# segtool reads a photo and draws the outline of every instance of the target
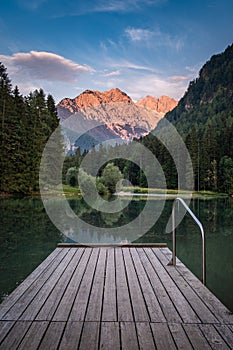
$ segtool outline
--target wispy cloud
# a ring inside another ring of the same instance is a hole
[[[21,6],[27,9],[32,11],[36,10],[42,5],[48,1],[49,0],[17,0],[17,4],[18,2],[19,6]]]
[[[117,60],[119,61],[115,61],[109,62],[109,66],[111,66],[117,68],[126,69],[130,70],[143,71],[155,72],[155,69],[151,67],[143,65],[140,65],[130,61],[126,60]]]
[[[81,72],[93,72],[93,69],[87,66],[81,65],[59,55],[48,52],[44,52],[32,51],[28,53],[17,53],[10,56],[0,55],[0,60],[5,64],[14,76],[24,76],[25,78],[29,78],[39,80],[53,81],[68,82],[76,82]]]
[[[125,34],[131,42],[135,43],[146,44],[147,46],[156,47],[166,47],[174,49],[178,51],[183,47],[184,43],[184,37],[181,37],[175,36],[169,33],[163,32],[158,28],[153,30],[149,29],[139,28],[130,27],[132,28],[126,28],[125,30]]]
[[[127,36],[130,40],[135,42],[136,41],[144,41],[144,42],[149,40],[153,37],[154,33],[155,32],[146,29],[136,28],[128,28],[124,30]]]
[[[189,75],[185,76],[186,75],[181,75],[177,76],[173,76],[169,77],[169,80],[172,82],[176,82],[174,83],[179,82],[190,80],[189,79],[193,76]]]
[[[121,70],[117,70],[107,73],[103,74],[104,77],[108,77],[119,76],[121,74],[120,71]]]
[[[96,6],[93,9],[93,11],[98,12],[128,12],[129,10],[128,4],[132,2],[130,0],[126,1],[120,1],[122,0],[117,1],[111,0],[113,1],[103,1],[97,2]]]
[[[186,89],[188,84],[187,80],[171,81],[169,77],[156,75],[157,74],[146,74],[148,75],[138,76],[137,77],[133,76],[131,78],[124,82],[124,85],[126,90],[132,98],[136,100],[144,97],[147,95],[152,95],[158,97],[162,95],[166,95],[174,98],[178,100],[182,97]]]
[[[179,51],[184,45],[184,36],[180,37],[176,35],[175,36],[169,33],[163,32],[159,29],[158,29],[154,31],[154,44],[158,46],[163,46],[171,48],[177,50],[175,51]]]
[[[71,1],[67,2],[66,6],[67,7],[63,8],[59,5],[55,4],[54,5],[53,17],[76,16],[84,15],[90,13],[125,13],[138,12],[147,7],[154,7],[162,4],[167,2],[169,0],[87,0],[85,1]]]
[[[156,6],[161,4],[167,2],[167,0],[109,0],[102,0],[96,2],[96,7],[94,7],[95,10],[99,12],[129,12],[133,11],[138,10],[146,6]]]

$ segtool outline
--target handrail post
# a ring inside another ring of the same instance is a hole
[[[176,204],[175,200],[173,204],[172,215],[172,242],[173,246],[172,257],[172,265],[175,266],[176,264],[176,234],[175,229],[176,231],[175,222],[175,202]]]
[[[175,266],[176,264],[176,232],[175,215],[175,211],[176,203],[180,202],[184,207],[199,227],[201,232],[202,238],[202,282],[205,286],[206,284],[206,253],[205,240],[205,236],[203,227],[201,223],[194,214],[184,201],[184,200],[180,198],[176,198],[173,203],[172,214],[172,241],[173,247],[172,254],[172,258],[169,264]]]

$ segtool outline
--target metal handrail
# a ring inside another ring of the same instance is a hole
[[[176,236],[175,217],[175,207],[178,202],[180,202],[184,207],[199,227],[201,232],[202,238],[202,282],[205,286],[206,282],[206,262],[205,243],[205,236],[203,227],[201,223],[194,214],[184,201],[184,200],[180,198],[176,198],[173,203],[172,214],[172,239],[173,245],[172,258],[169,264],[175,266],[176,264]]]

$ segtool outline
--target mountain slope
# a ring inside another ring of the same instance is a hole
[[[134,103],[130,97],[119,89],[111,89],[111,90],[103,92],[87,90],[75,98],[74,99],[64,98],[57,106],[57,110],[61,121],[64,121],[72,116],[74,124],[87,121],[93,121],[95,128],[93,127],[91,131],[88,130],[89,148],[93,147],[92,146],[110,139],[118,139],[126,141],[132,140],[134,137],[139,138],[146,135],[156,126],[160,119],[164,116],[165,112],[162,112],[162,103],[160,103],[160,111],[156,110],[158,103],[154,104],[154,108],[147,108],[148,98],[144,102]],[[163,111],[167,111],[171,108],[168,102],[168,98],[162,97],[161,101],[163,101]],[[84,148],[84,138],[83,136],[78,141],[73,139],[74,146]],[[85,149],[87,146],[87,142],[85,142]]]
[[[223,121],[226,125],[232,117],[233,109],[233,45],[230,45],[223,53],[213,56],[201,69],[198,78],[191,82],[186,93],[179,102],[176,108],[166,114],[166,118],[175,125],[182,134],[185,135],[195,126],[198,132],[202,134],[204,133],[205,125],[212,124],[216,127],[221,129],[223,126]]]
[[[190,83],[187,91],[174,109],[166,114],[165,118],[174,125],[182,136],[189,151],[192,161],[195,180],[195,190],[211,190],[233,193],[233,44],[222,53],[212,56],[200,70],[199,77]],[[146,137],[143,142],[149,147],[151,147],[151,143],[150,139]],[[163,119],[157,124],[157,132],[163,125]]]

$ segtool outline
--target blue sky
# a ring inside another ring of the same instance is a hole
[[[0,14],[0,60],[7,68],[13,84],[17,84],[23,94],[41,87],[55,97],[56,102],[65,97],[75,97],[87,88],[102,91],[117,87],[123,90],[136,100],[147,95],[159,96],[166,95],[179,99],[187,88],[189,81],[197,77],[199,69],[213,54],[220,53],[233,42],[233,0],[95,0],[2,0]]]

